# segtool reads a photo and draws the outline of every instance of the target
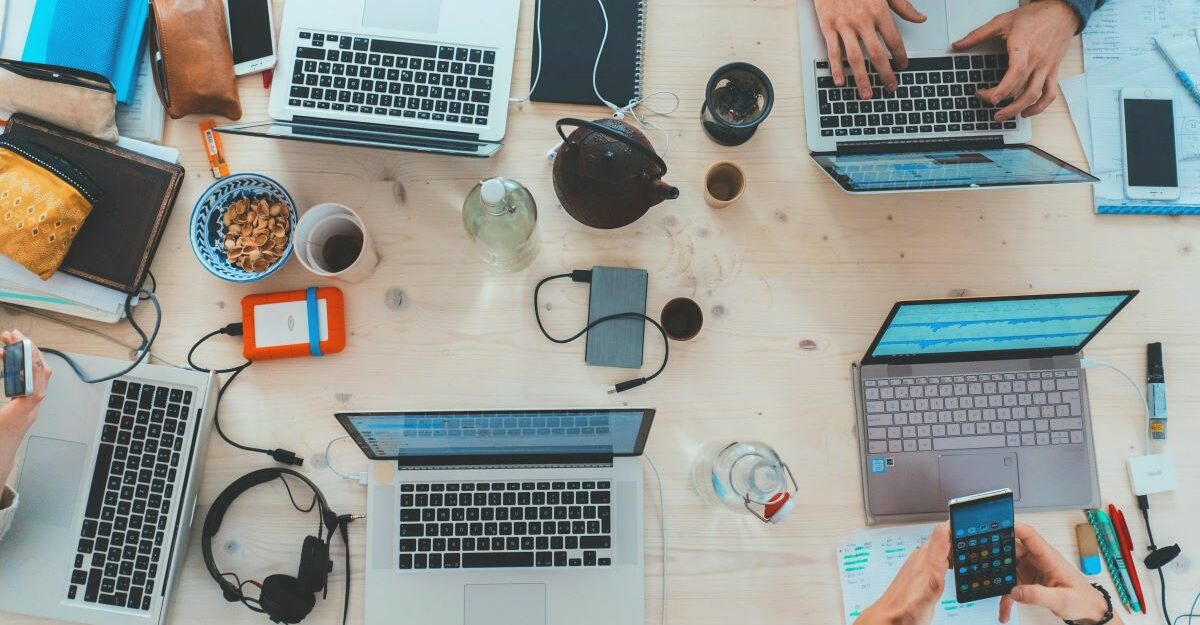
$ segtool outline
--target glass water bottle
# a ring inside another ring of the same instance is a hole
[[[495,177],[484,181],[474,187],[464,202],[463,213],[464,226],[479,255],[492,270],[501,273],[513,273],[521,271],[530,265],[538,252],[538,240],[536,230],[537,212],[535,200],[526,188],[513,180],[501,177]]]

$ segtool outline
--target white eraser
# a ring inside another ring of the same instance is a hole
[[[1130,480],[1134,494],[1139,495],[1147,495],[1172,491],[1178,487],[1178,480],[1172,456],[1168,452],[1129,458],[1127,464]]]

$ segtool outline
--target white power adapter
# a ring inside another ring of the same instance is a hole
[[[1140,496],[1172,491],[1178,488],[1178,478],[1172,456],[1168,453],[1163,453],[1132,457],[1127,460],[1127,467],[1132,488],[1134,494]]]

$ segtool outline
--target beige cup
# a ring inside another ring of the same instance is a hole
[[[319,276],[350,283],[361,282],[372,274],[379,261],[368,232],[360,217],[349,207],[332,203],[327,203],[313,207],[301,216],[296,228],[295,253],[302,265],[311,272]],[[356,254],[354,248],[361,241]]]
[[[739,200],[746,189],[746,177],[744,171],[735,163],[725,161],[716,163],[709,168],[705,176],[704,191],[704,196],[707,203],[714,208],[723,208]]]

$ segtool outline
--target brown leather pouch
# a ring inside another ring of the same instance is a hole
[[[175,119],[194,113],[217,114],[236,121],[242,115],[226,21],[224,3],[220,0],[152,0],[152,18],[151,57],[155,65],[154,77],[157,90],[169,116]]]

